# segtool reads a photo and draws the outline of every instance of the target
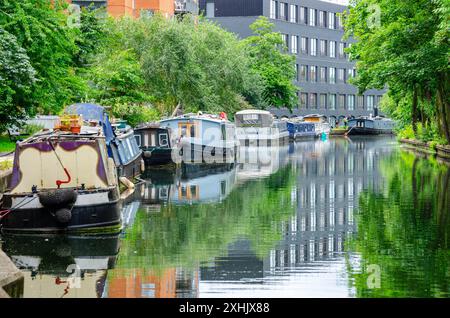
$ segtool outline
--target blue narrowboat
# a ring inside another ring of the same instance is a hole
[[[294,121],[287,121],[287,128],[289,133],[289,137],[291,140],[312,139],[316,136],[315,128],[315,124],[310,122]]]

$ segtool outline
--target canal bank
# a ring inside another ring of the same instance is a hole
[[[23,293],[24,279],[23,273],[19,270],[5,253],[0,249],[0,298],[20,297]]]
[[[435,145],[434,147],[429,143],[421,141],[409,139],[399,139],[400,143],[401,143],[407,147],[417,151],[420,152],[428,154],[434,155],[439,158],[444,160],[450,162],[450,146],[442,145]]]

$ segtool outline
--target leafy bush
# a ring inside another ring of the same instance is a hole
[[[149,105],[131,104],[124,103],[124,104],[119,103],[112,105],[111,112],[114,117],[124,119],[128,122],[128,124],[134,127],[141,123],[149,122],[158,120],[160,116],[159,112],[153,107]]]
[[[41,130],[44,128],[42,125],[32,124],[27,124],[23,129],[23,134],[30,135],[32,135]]]

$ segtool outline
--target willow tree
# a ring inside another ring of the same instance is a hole
[[[416,123],[427,114],[432,116],[431,120],[438,120],[442,136],[450,143],[449,66],[449,24],[450,2],[443,0],[418,0],[414,1],[394,0],[352,0],[349,9],[344,14],[345,36],[352,37],[357,40],[348,51],[352,60],[356,60],[357,75],[354,81],[361,93],[367,89],[389,87],[389,94],[394,97],[397,107],[407,107],[414,130],[416,132]],[[420,109],[419,102],[429,101],[421,105],[434,109],[424,111]],[[401,102],[403,98],[408,98],[408,103]]]
[[[283,41],[280,33],[274,31],[274,24],[270,22],[266,17],[260,17],[250,25],[250,29],[253,31],[253,35],[243,40],[246,44],[252,60],[252,68],[262,77],[264,86],[263,95],[266,104],[275,107],[285,107],[292,109],[298,105],[297,93],[297,89],[293,82],[295,78],[295,57],[287,53],[287,49]]]

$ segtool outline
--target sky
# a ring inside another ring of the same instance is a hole
[[[335,3],[339,4],[348,5],[349,0],[322,0],[320,1]]]

